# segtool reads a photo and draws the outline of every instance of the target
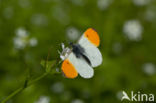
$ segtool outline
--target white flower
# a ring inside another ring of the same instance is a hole
[[[16,38],[15,36],[13,40],[14,44],[14,47],[17,49],[24,49],[26,47],[28,40],[28,32],[22,27],[18,28],[15,32],[16,34]]]
[[[32,37],[29,41],[30,46],[34,47],[34,45],[35,47],[38,43],[37,39],[33,37],[33,39]]]
[[[18,28],[15,32],[16,35],[13,39],[13,41],[15,49],[20,49],[18,50],[22,49],[26,48],[25,47],[29,45],[29,46],[33,46],[32,47],[37,45],[38,42],[36,38],[32,37],[34,38],[30,38],[29,35],[28,31],[27,31],[22,27]]]
[[[27,31],[22,27],[21,27],[17,29],[15,33],[16,33],[16,35],[22,38],[24,38],[28,37],[28,33],[29,35],[28,31]]]
[[[84,101],[80,99],[76,99],[71,102],[72,103],[84,103]]]
[[[130,40],[136,40],[137,41],[141,39],[142,35],[141,36],[143,29],[143,28],[140,23],[139,21],[135,20],[131,20],[129,21],[128,21],[124,24],[123,31]]]
[[[18,49],[24,49],[26,45],[26,42],[23,38],[23,40],[20,38],[17,37],[13,39],[15,48]]]
[[[150,0],[133,0],[133,3],[138,6],[142,6],[146,5],[152,1]]]
[[[156,68],[154,64],[150,63],[147,63],[143,65],[143,71],[148,75],[154,75],[156,72]]]
[[[102,10],[104,10],[109,7],[109,6],[112,2],[114,0],[98,0],[97,3],[98,8]]]
[[[79,38],[80,34],[80,32],[78,31],[79,30],[74,27],[69,27],[69,29],[68,27],[66,31],[67,37],[67,38],[73,41],[77,40]]]
[[[50,103],[50,98],[46,96],[42,96],[39,98],[40,99],[35,102],[36,103]]]

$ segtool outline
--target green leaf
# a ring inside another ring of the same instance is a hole
[[[52,68],[55,66],[56,62],[56,60],[48,61],[43,60],[42,59],[41,64],[46,70],[46,72],[49,72],[47,73],[52,72]]]

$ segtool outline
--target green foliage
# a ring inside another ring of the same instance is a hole
[[[52,69],[53,65],[57,64],[56,63],[56,61],[47,61],[43,60],[42,59],[41,64],[46,70],[46,72],[49,72],[47,73],[52,72],[53,67]],[[53,70],[53,72],[54,72],[54,71]],[[55,72],[56,72],[56,71],[55,70]]]

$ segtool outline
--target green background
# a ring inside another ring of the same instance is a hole
[[[156,72],[151,75],[143,71],[143,66],[147,63],[154,65],[156,64],[156,4],[155,0],[151,0],[148,4],[142,5],[137,5],[131,0],[114,0],[105,8],[100,8],[98,5],[98,0],[0,0],[0,100],[4,99],[5,97],[18,88],[23,85],[25,80],[28,75],[32,78],[36,77],[44,73],[45,69],[40,64],[41,60],[46,58],[49,52],[50,56],[49,60],[54,60],[60,57],[57,50],[61,50],[60,44],[63,42],[67,45],[70,40],[67,36],[67,32],[68,28],[72,27],[76,28],[81,35],[89,26],[97,30],[101,40],[101,43],[99,48],[103,56],[103,63],[99,67],[95,68],[95,74],[93,78],[89,79],[85,79],[79,76],[75,79],[66,79],[62,74],[54,75],[49,75],[39,81],[12,98],[8,103],[39,103],[39,99],[44,96],[50,99],[49,103],[120,103],[121,101],[118,96],[124,89],[130,96],[130,91],[145,93],[149,94],[152,93],[156,95]],[[34,37],[39,41],[35,47],[27,46],[23,49],[16,49],[14,46],[14,39],[17,35],[15,31],[21,27],[22,27],[29,32],[29,38]],[[141,40],[130,40],[123,31],[124,23],[130,20],[138,20],[143,28]],[[147,11],[151,11],[151,14],[148,14]],[[150,15],[150,19],[146,18]],[[76,42],[78,39],[72,41]],[[48,102],[40,102],[44,103]]]

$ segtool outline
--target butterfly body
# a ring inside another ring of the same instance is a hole
[[[83,47],[82,47],[78,44],[71,44],[72,48],[72,50],[74,54],[77,58],[84,59],[90,66],[91,64],[91,63],[89,59],[85,54],[85,51]]]

